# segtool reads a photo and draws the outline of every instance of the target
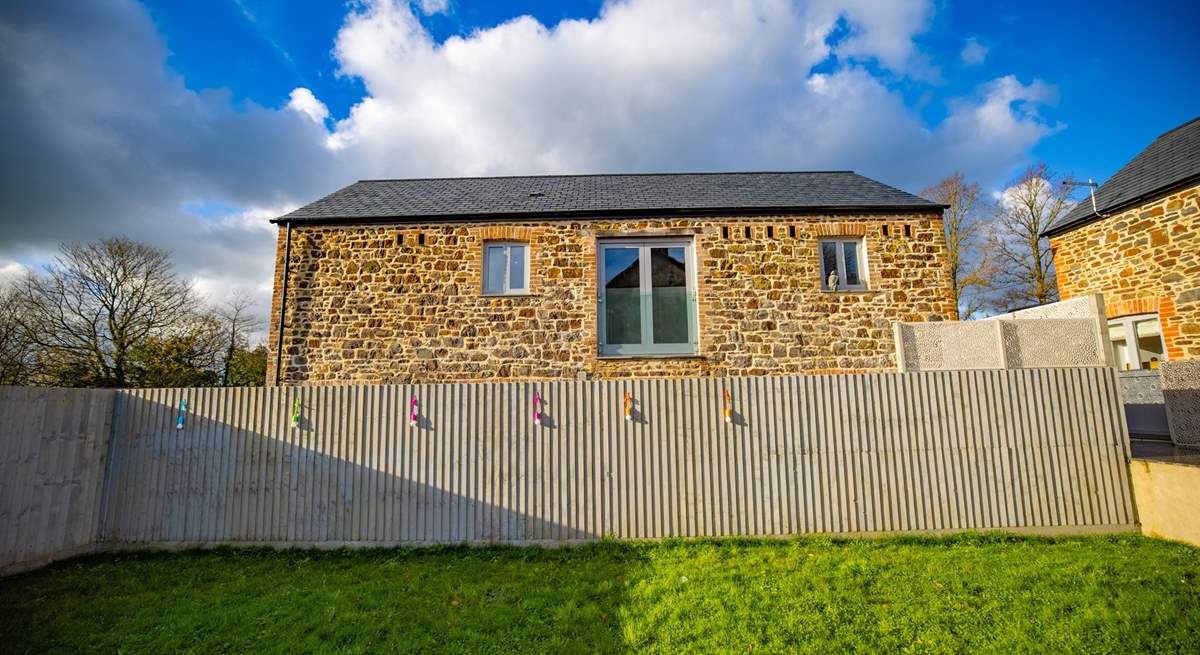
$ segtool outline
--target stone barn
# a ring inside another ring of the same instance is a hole
[[[955,319],[940,205],[848,171],[806,172],[544,176],[360,181],[279,218],[269,377],[278,383],[370,383],[752,375],[877,371],[895,368],[892,322]]]

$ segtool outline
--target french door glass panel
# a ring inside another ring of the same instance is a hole
[[[689,321],[687,283],[688,275],[685,248],[678,247],[650,247],[651,285],[652,341],[656,344],[689,344]]]
[[[623,344],[638,344],[642,343],[641,326],[641,264],[640,249],[636,247],[610,247],[603,247],[605,343],[614,345]]]
[[[601,245],[601,281],[603,285],[601,317],[601,354],[688,354],[694,352],[695,332],[695,300],[691,285],[690,248],[684,243],[623,242]]]

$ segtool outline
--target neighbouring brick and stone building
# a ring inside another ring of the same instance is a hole
[[[1099,292],[1104,294],[1115,358],[1120,369],[1156,368],[1160,361],[1200,357],[1200,117],[1161,135],[1095,192],[1095,207],[1089,197],[1042,234],[1050,237],[1060,294],[1063,299]]]
[[[895,368],[892,322],[955,319],[946,263],[941,206],[849,172],[807,173],[564,176],[363,181],[280,218],[269,375],[283,383],[370,383],[748,375],[875,371]]]

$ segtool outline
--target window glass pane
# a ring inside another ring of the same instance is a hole
[[[526,259],[526,247],[523,245],[512,245],[509,249],[509,262],[510,268],[508,290],[511,291],[524,290],[526,287],[525,277]]]
[[[1109,337],[1112,344],[1114,361],[1119,370],[1124,370],[1130,368],[1128,354],[1126,344],[1125,327],[1123,322],[1118,322],[1109,325]]]
[[[837,255],[836,242],[821,242],[822,263],[821,278],[822,287],[828,288],[829,276],[831,272],[837,271]],[[845,282],[843,280],[838,280],[839,285]]]
[[[484,256],[484,264],[485,270],[484,289],[485,293],[504,293],[505,257],[505,250],[502,245],[486,246]]]
[[[861,281],[859,273],[858,252],[858,244],[855,242],[842,242],[845,264],[845,278],[844,283],[848,285],[860,285]]]
[[[688,342],[687,276],[685,250],[681,245],[677,247],[658,247],[650,249],[651,282],[652,288],[652,341],[657,344],[676,344]]]
[[[638,344],[642,343],[641,332],[640,283],[641,279],[639,249],[635,247],[603,247],[605,338],[605,344]]]
[[[1159,363],[1164,360],[1164,352],[1159,323],[1156,317],[1134,322],[1135,332],[1137,337],[1139,356],[1139,365],[1143,368],[1157,368]]]

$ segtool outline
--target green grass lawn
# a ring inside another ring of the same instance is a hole
[[[1196,652],[1200,647],[1200,549],[1134,536],[1050,539],[968,535],[941,539],[717,541],[593,545],[559,549],[466,547],[319,552],[312,551],[217,550],[169,554],[99,556],[75,560],[0,581],[0,652],[454,652],[458,653],[713,652]]]

